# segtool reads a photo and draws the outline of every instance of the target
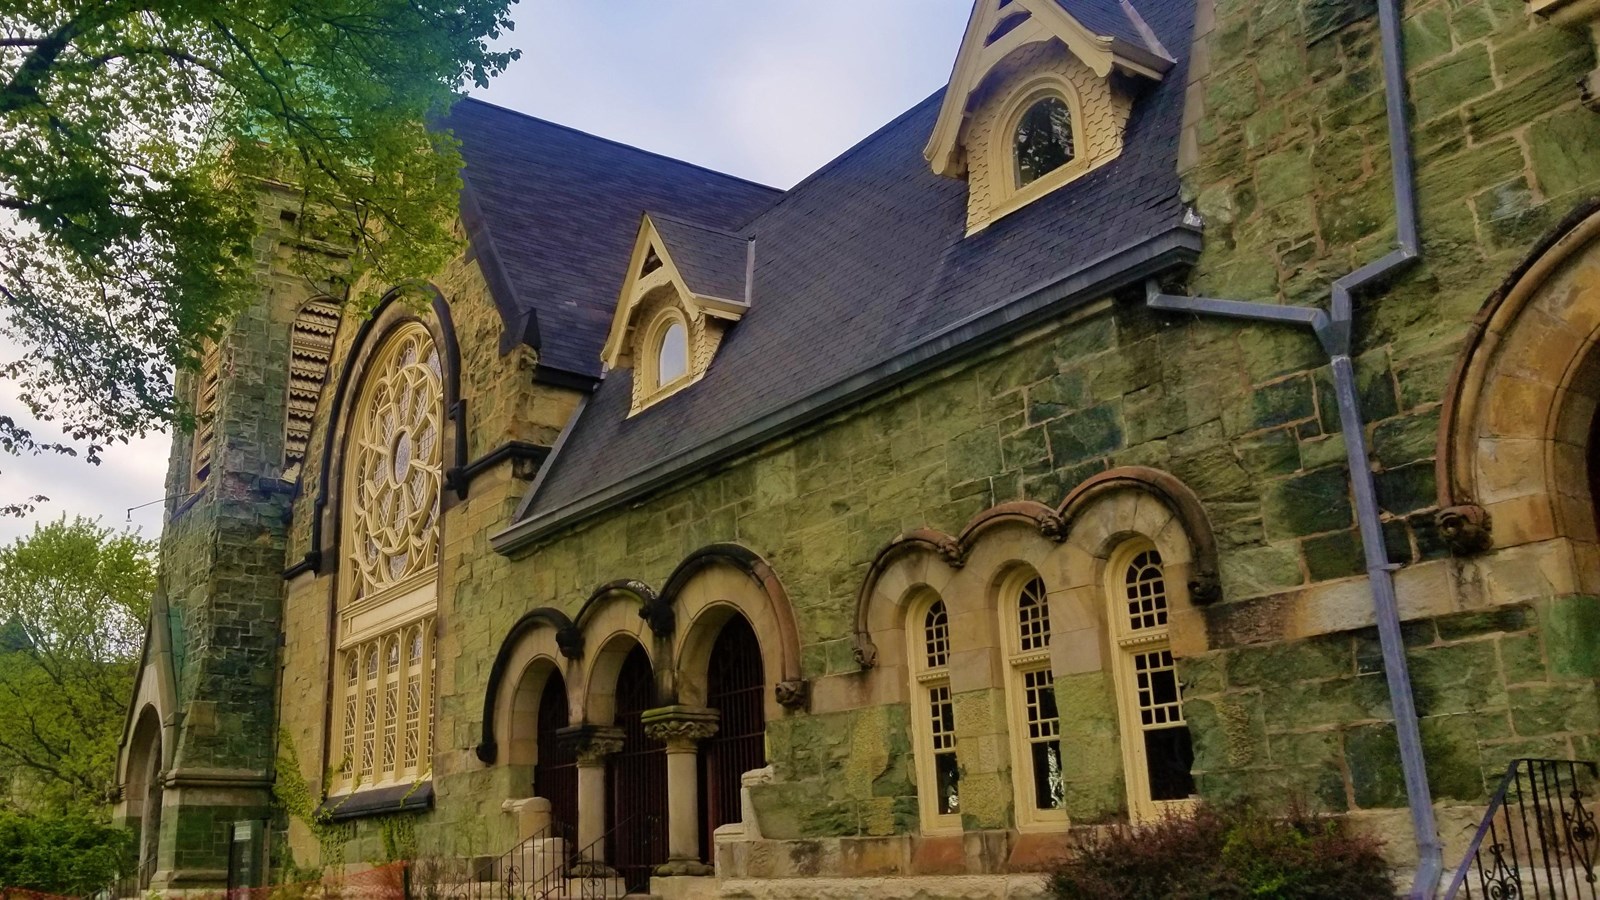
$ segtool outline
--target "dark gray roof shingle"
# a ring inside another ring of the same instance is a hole
[[[1186,75],[1182,61],[1136,103],[1118,159],[966,237],[966,183],[934,174],[921,152],[938,114],[942,92],[924,101],[798,185],[740,231],[756,239],[752,307],[727,335],[703,381],[630,417],[631,371],[609,372],[551,460],[521,519],[563,518],[591,495],[663,467],[703,446],[852,378],[1021,293],[1176,228],[1182,215],[1176,160]],[[1190,0],[1144,0],[1148,23],[1167,47],[1186,47],[1193,18]]]
[[[1155,53],[1162,53],[1160,47],[1151,45],[1136,23],[1140,17],[1136,9],[1122,0],[1057,0],[1058,4],[1077,20],[1081,25],[1097,34],[1109,36],[1149,50]]]
[[[460,139],[464,161],[463,219],[510,335],[536,342],[540,366],[591,377],[600,373],[600,354],[643,215],[647,209],[725,228],[738,228],[775,201],[780,191],[467,98],[441,122]]]
[[[746,301],[746,283],[750,246],[749,238],[726,231],[710,228],[679,218],[653,212],[649,215],[669,255],[691,291],[696,294],[741,303]]]

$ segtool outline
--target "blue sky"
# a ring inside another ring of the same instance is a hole
[[[473,92],[482,99],[580,129],[778,187],[787,188],[941,86],[948,76],[972,0],[605,0],[524,0],[512,9],[517,27],[506,43],[523,49],[523,58],[486,89]],[[16,458],[0,455],[0,503],[39,493],[52,498],[29,520],[0,519],[0,542],[31,529],[33,521],[80,513],[121,527],[128,507],[162,499],[169,438],[157,435],[108,451],[102,466],[51,456]],[[132,513],[132,524],[153,538],[160,530],[162,503]],[[18,404],[0,400],[0,414],[17,414]]]

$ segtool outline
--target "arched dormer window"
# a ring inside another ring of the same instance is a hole
[[[688,344],[687,329],[681,321],[672,318],[666,325],[656,349],[657,357],[658,387],[669,386],[686,375],[688,370]]]
[[[431,636],[437,593],[443,439],[443,389],[441,359],[430,332],[421,323],[409,322],[397,327],[373,356],[348,426],[342,499],[343,555],[347,563],[341,569],[338,647],[345,660],[343,671],[341,758],[336,766],[342,789],[355,790],[418,781],[430,771],[434,643]]]
[[[943,599],[934,596],[912,606],[906,630],[911,642],[908,650],[912,673],[912,701],[916,723],[915,745],[918,764],[919,794],[924,833],[960,831],[959,763],[956,752],[954,707],[949,678],[950,632],[948,612]]]
[[[1156,547],[1146,539],[1135,539],[1115,553],[1108,568],[1111,625],[1115,650],[1115,666],[1130,809],[1137,819],[1156,818],[1165,803],[1187,801],[1195,792],[1192,739],[1183,713],[1180,687],[1170,646],[1168,590],[1162,558]]]
[[[1061,751],[1060,722],[1049,652],[1051,625],[1045,583],[1036,575],[1028,573],[1012,580],[1001,605],[1002,633],[1006,635],[1007,671],[1013,753],[1013,781],[1016,789],[1017,821],[1020,826],[1048,826],[1065,824],[1065,776]]]
[[[1072,114],[1065,100],[1060,96],[1049,94],[1031,103],[1022,114],[1013,132],[1014,172],[1015,187],[1022,188],[1072,162],[1075,157]]]

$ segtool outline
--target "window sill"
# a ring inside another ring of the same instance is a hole
[[[431,809],[434,801],[434,790],[431,780],[417,784],[400,784],[362,790],[328,797],[318,808],[317,817],[325,817],[326,821],[338,822],[373,816]]]

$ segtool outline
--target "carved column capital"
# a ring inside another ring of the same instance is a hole
[[[692,752],[700,742],[715,735],[719,729],[720,712],[713,709],[683,706],[669,706],[646,711],[642,715],[642,722],[646,736],[666,743],[668,752]]]
[[[557,730],[557,738],[572,749],[580,766],[598,766],[604,763],[605,758],[621,750],[624,739],[622,729],[610,726],[578,725]]]

